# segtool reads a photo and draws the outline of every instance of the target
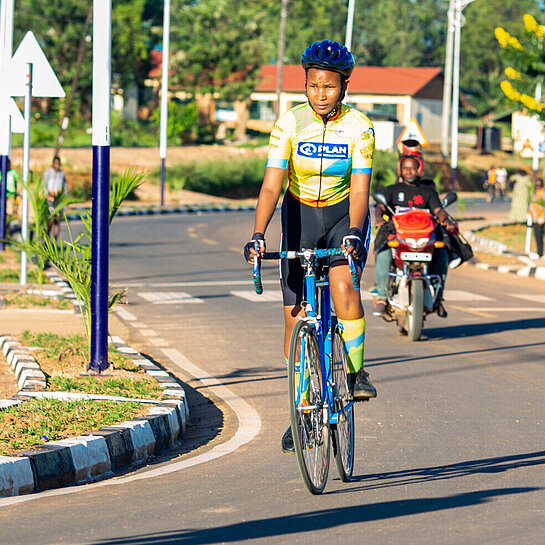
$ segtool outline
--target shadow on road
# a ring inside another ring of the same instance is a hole
[[[529,329],[545,329],[545,317],[543,318],[536,318],[515,320],[499,322],[493,322],[475,323],[453,326],[425,329],[425,334],[430,340],[438,338],[449,339],[454,338],[473,337],[497,333],[508,332],[519,330],[525,331]]]
[[[392,501],[311,511],[310,512],[248,521],[211,528],[197,529],[187,529],[96,541],[94,545],[167,545],[186,544],[201,545],[217,543],[240,542],[247,540],[285,536],[285,542],[289,544],[291,535],[339,527],[348,524],[383,520],[482,504],[492,501],[495,497],[531,492],[540,489],[529,487],[519,487],[477,491],[447,496]]]
[[[239,368],[229,373],[221,375],[215,375],[215,378],[219,380],[224,386],[243,383],[260,382],[273,380],[286,379],[286,371],[281,369],[271,367],[267,368],[261,367],[251,367],[249,368]],[[209,386],[203,385],[201,386],[196,386],[195,389],[207,388]]]
[[[389,488],[439,480],[444,480],[478,474],[500,473],[516,468],[545,465],[545,451],[536,451],[538,452],[472,460],[451,464],[411,469],[400,471],[354,476],[353,482],[365,483],[360,486],[352,487],[333,493],[354,492],[369,489]]]
[[[488,348],[446,353],[444,352],[437,354],[418,356],[411,356],[405,355],[391,356],[384,358],[372,358],[366,359],[365,363],[366,367],[374,367],[414,361],[434,360],[456,356],[465,356],[485,353],[498,352],[502,352],[510,350],[519,350],[545,346],[545,342],[534,343]],[[465,366],[457,370],[466,369],[472,366]],[[501,362],[497,362],[493,365],[501,365]],[[477,365],[473,367],[482,367],[482,365]],[[507,363],[512,364],[512,362]]]

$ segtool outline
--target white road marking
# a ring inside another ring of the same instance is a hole
[[[484,312],[540,312],[545,314],[545,307],[487,307],[473,308],[473,307],[468,309],[468,310]]]
[[[136,294],[142,298],[155,304],[163,304],[196,303],[204,303],[203,300],[192,296],[188,293],[184,292],[140,292]]]
[[[149,337],[157,337],[157,333],[152,329],[142,328],[143,329],[139,329],[139,333],[144,336]]]
[[[252,286],[252,282],[249,278],[248,280],[235,280],[213,281],[176,282],[156,283],[129,283],[125,284],[126,287],[135,288],[152,288],[175,287],[193,287],[216,286]],[[273,280],[262,280],[262,284],[279,284],[278,278]]]
[[[120,318],[126,321],[135,321],[138,319],[132,313],[127,310],[123,308],[118,308],[117,307],[116,312]]]
[[[199,380],[213,393],[222,399],[230,406],[237,416],[239,423],[237,431],[233,437],[224,443],[217,445],[209,451],[186,459],[134,475],[99,482],[91,484],[51,490],[22,496],[16,496],[8,498],[0,498],[0,507],[22,503],[33,500],[81,492],[104,486],[115,486],[141,480],[165,475],[216,459],[231,453],[254,439],[261,429],[261,420],[256,410],[226,387],[218,380],[192,363],[181,353],[177,349],[164,348],[163,352],[173,363]]]
[[[445,299],[447,302],[452,301],[492,301],[492,298],[475,293],[463,290],[445,290]]]
[[[531,295],[533,294],[508,294],[509,296],[519,298],[530,301],[534,303],[541,303],[545,304],[545,295],[541,294]]]
[[[231,291],[230,293],[235,296],[247,300],[247,301],[259,303],[264,302],[277,302],[282,301],[282,294],[280,291],[272,290],[268,291],[264,289],[263,294],[259,295],[253,290],[246,291]]]

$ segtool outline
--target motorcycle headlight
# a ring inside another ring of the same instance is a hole
[[[426,237],[424,238],[415,239],[411,238],[406,238],[405,241],[408,246],[414,249],[419,249],[425,247],[429,242],[429,238]]]

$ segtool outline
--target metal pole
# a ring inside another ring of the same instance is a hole
[[[455,24],[454,47],[453,85],[452,102],[452,125],[451,148],[452,189],[456,191],[458,154],[458,125],[459,103],[459,79],[460,57],[461,20],[461,13],[462,9],[460,4],[457,1],[455,9]]]
[[[276,93],[276,107],[275,109],[276,117],[279,117],[281,113],[281,98],[283,78],[283,63],[285,43],[285,30],[287,15],[287,8],[288,0],[282,0],[281,9],[281,15],[277,56],[277,70]]]
[[[537,116],[536,117],[536,124],[539,128],[536,135],[536,140],[533,144],[533,153],[532,160],[533,176],[534,182],[538,178],[539,164],[539,154],[540,152],[539,147],[541,139],[541,125]],[[535,99],[538,104],[541,102],[542,88],[542,83],[538,82],[536,86],[535,93]]]
[[[92,179],[92,254],[91,277],[91,360],[87,369],[99,373],[109,367],[108,356],[108,294],[109,236],[109,189],[110,167],[110,126],[111,84],[111,0],[93,0],[93,82],[92,127],[93,162]]]
[[[445,62],[444,84],[443,91],[443,108],[442,117],[441,140],[441,153],[444,159],[448,158],[449,144],[449,132],[450,110],[452,83],[453,59],[453,40],[455,27],[454,20],[454,4],[455,0],[450,0],[447,18],[448,23]]]
[[[23,160],[22,177],[23,181],[22,200],[22,213],[21,234],[23,242],[28,241],[28,194],[26,188],[26,184],[28,183],[29,165],[30,135],[31,106],[33,71],[33,67],[32,63],[27,63],[27,76],[26,91],[24,99],[24,107],[25,129],[23,141]],[[27,252],[21,251],[20,274],[20,285],[26,285],[27,281]]]
[[[163,42],[162,65],[161,105],[160,116],[160,147],[159,151],[161,162],[161,195],[160,204],[164,207],[165,171],[165,163],[167,148],[168,105],[168,76],[169,54],[169,40],[170,18],[170,0],[164,0]]]
[[[3,241],[6,237],[6,224],[7,216],[6,212],[7,192],[7,167],[11,149],[11,132],[9,120],[11,116],[7,116],[8,122],[4,126],[0,126],[0,169],[1,173],[0,194],[0,251],[5,251],[5,244]],[[2,0],[0,4],[0,71],[5,67],[12,57],[13,27],[13,0]]]
[[[348,7],[347,20],[345,40],[345,45],[350,52],[352,48],[351,43],[352,43],[353,25],[354,14],[355,0],[349,0]]]

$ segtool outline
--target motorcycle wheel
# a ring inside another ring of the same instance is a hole
[[[408,337],[411,341],[415,341],[419,340],[422,331],[423,323],[424,294],[423,283],[419,281],[412,281],[410,285],[410,301],[407,327]]]

